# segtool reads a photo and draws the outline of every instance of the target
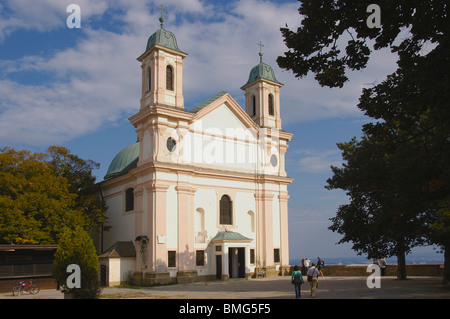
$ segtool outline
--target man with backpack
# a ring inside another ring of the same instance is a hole
[[[320,271],[323,269],[324,265],[324,261],[319,257],[318,256],[317,267],[319,270]]]

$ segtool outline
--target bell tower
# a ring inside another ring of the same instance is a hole
[[[262,49],[263,45],[260,41],[259,45],[261,48],[259,53],[260,59],[260,63],[252,68],[247,83],[240,88],[245,91],[246,111],[253,120],[261,127],[281,129],[280,104],[280,88],[284,85],[276,79],[274,72],[271,66],[263,62],[263,54]]]
[[[140,102],[140,108],[141,110],[149,106],[158,105],[164,105],[176,107],[184,109],[184,100],[182,91],[183,81],[183,59],[188,55],[178,48],[177,42],[173,33],[163,28],[164,19],[163,14],[163,6],[160,7],[161,13],[160,21],[161,27],[157,31],[150,36],[147,42],[146,50],[137,60],[141,62],[142,74],[142,96]]]

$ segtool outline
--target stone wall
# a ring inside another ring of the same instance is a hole
[[[367,270],[368,265],[326,265],[323,270],[323,274],[326,276],[367,276],[371,274]],[[443,276],[444,269],[442,264],[410,264],[406,266],[406,270],[407,276]],[[397,276],[397,265],[389,265],[386,267],[385,274],[387,276]]]

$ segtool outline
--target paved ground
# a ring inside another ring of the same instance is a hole
[[[227,281],[217,281],[134,289],[130,288],[103,288],[101,297],[107,299],[127,298],[132,299],[295,299],[294,290],[289,277],[276,277],[274,278],[252,279],[234,279]],[[441,277],[412,277],[405,281],[400,281],[393,277],[382,277],[380,288],[369,289],[366,283],[367,277],[320,277],[316,299],[425,299],[450,299],[450,289],[441,287]],[[12,296],[12,292],[0,292],[0,299],[63,299],[63,295],[60,291],[53,289],[43,289],[36,295],[30,295]],[[311,299],[309,292],[309,284],[305,283],[302,287],[302,299]]]

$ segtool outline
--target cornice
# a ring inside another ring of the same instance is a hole
[[[274,183],[284,185],[290,184],[294,179],[289,177],[283,176],[263,174],[259,174],[240,172],[230,171],[208,168],[200,167],[191,165],[152,161],[154,162],[149,162],[137,167],[129,172],[136,176],[149,173],[153,173],[158,171],[163,172],[167,172],[187,174],[193,177],[199,177],[229,180],[241,181],[264,184],[265,183]]]

